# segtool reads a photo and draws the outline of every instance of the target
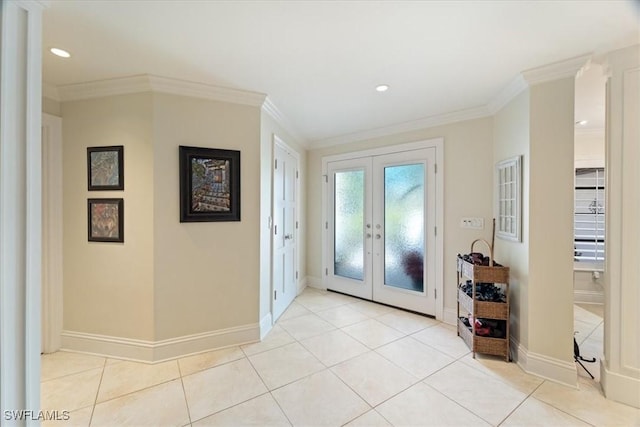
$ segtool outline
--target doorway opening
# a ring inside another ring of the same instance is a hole
[[[272,252],[272,318],[274,323],[297,296],[299,276],[299,246],[298,239],[300,203],[299,196],[300,192],[299,183],[299,154],[274,134],[273,139],[273,147],[274,159],[272,179],[272,215],[273,221],[271,238]]]
[[[591,62],[575,78],[575,119],[574,150],[575,163],[574,220],[574,337],[581,356],[589,360],[595,358],[595,363],[586,365],[586,369],[578,368],[578,375],[587,378],[593,375],[595,381],[599,381],[599,359],[603,353],[604,331],[604,261],[606,256],[605,225],[606,164],[605,153],[606,80],[601,65]]]
[[[323,245],[324,287],[330,290],[436,317],[442,318],[442,282],[442,174],[437,168],[442,162],[442,139],[433,140],[357,152],[323,158],[324,189],[323,196]]]

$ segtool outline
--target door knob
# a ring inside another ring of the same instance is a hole
[[[291,234],[286,234],[284,237],[285,240],[289,240],[293,239],[293,235]]]
[[[381,234],[376,234],[376,239],[380,239],[381,238]]]
[[[366,233],[366,238],[371,238],[372,236],[372,234],[370,233]]]

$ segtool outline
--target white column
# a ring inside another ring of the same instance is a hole
[[[638,260],[640,253],[640,177],[640,127],[637,120],[640,115],[640,44],[608,54],[607,61],[609,79],[607,86],[606,170],[607,174],[605,291],[604,356],[601,360],[601,383],[605,394],[608,398],[640,408],[640,324],[639,308],[640,304],[640,264]]]
[[[0,12],[0,252],[0,414],[6,424],[38,424],[25,412],[21,421],[7,420],[6,411],[19,410],[39,411],[40,379],[41,206],[41,54],[42,4],[34,1],[2,0]]]

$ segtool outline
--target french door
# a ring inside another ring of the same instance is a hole
[[[408,151],[327,162],[328,188],[327,240],[328,244],[327,288],[355,296],[431,315],[435,314],[435,263],[436,257],[435,228],[436,222],[435,147]]]

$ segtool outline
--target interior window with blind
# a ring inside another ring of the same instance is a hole
[[[605,185],[604,168],[581,168],[576,170],[575,182],[574,239],[574,258],[575,262],[592,263],[604,263],[605,245]]]

